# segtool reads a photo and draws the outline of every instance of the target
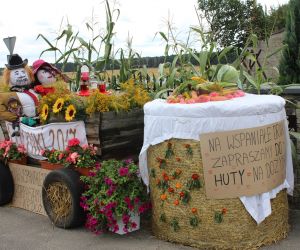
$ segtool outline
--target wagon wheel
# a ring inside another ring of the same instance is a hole
[[[12,200],[14,192],[14,184],[12,175],[10,170],[8,166],[6,165],[1,161],[0,162],[0,206],[8,203]]]
[[[75,171],[71,169],[61,169],[54,171],[50,172],[46,177],[43,184],[42,197],[45,210],[48,216],[54,225],[61,228],[73,228],[79,226],[83,224],[85,220],[84,212],[80,205],[80,197],[83,191],[83,186],[80,180],[80,175]]]

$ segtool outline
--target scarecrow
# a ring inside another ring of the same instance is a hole
[[[34,90],[43,96],[49,93],[53,93],[54,91],[53,82],[54,84],[57,80],[58,76],[61,76],[65,82],[67,80],[65,76],[62,74],[60,70],[53,66],[49,63],[41,59],[39,59],[34,62],[32,66],[34,77]]]
[[[32,70],[29,68],[27,59],[23,60],[18,54],[13,54],[8,56],[8,62],[4,70],[3,75],[4,85],[11,91],[9,92],[0,93],[0,113],[1,111],[0,119],[9,121],[13,122],[13,127],[18,128],[19,121],[23,119],[25,124],[32,126],[36,124],[36,107],[38,104],[38,95],[32,88],[32,83],[34,80],[34,76]],[[15,131],[17,136],[19,134]]]

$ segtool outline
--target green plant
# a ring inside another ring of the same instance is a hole
[[[41,52],[40,56],[47,52],[54,52],[55,56],[55,63],[62,63],[62,72],[70,59],[73,59],[77,67],[76,72],[76,76],[74,80],[76,84],[76,89],[78,89],[80,77],[80,69],[82,65],[87,65],[89,68],[93,76],[100,78],[100,73],[106,71],[106,67],[109,62],[112,50],[112,39],[114,35],[114,27],[120,13],[119,9],[115,9],[111,10],[108,0],[105,1],[106,15],[106,28],[102,35],[95,32],[97,23],[94,17],[94,13],[92,13],[92,17],[90,21],[86,23],[87,31],[89,32],[90,38],[86,40],[79,35],[79,31],[74,32],[71,24],[69,22],[64,29],[63,27],[63,19],[59,29],[59,35],[55,38],[53,43],[42,34],[39,34],[37,38],[43,39],[49,47]],[[96,68],[99,72],[95,72]],[[100,55],[103,51],[103,56]]]
[[[134,212],[142,213],[146,211],[150,206],[144,185],[138,175],[138,166],[131,160],[117,161],[119,160],[107,160],[109,161],[104,161],[87,177],[81,177],[82,180],[88,187],[82,195],[82,200],[81,205],[88,214],[87,217],[86,227],[96,233],[109,229],[115,232],[119,230],[117,221],[120,217],[125,225],[123,229],[126,233],[130,227],[134,227],[136,226],[130,219],[130,214]]]
[[[193,216],[191,217],[190,218],[190,225],[194,228],[198,226],[200,221],[199,222],[199,218],[197,216]]]
[[[59,29],[59,35],[54,39],[55,43],[54,44],[47,39],[43,34],[39,34],[36,39],[42,38],[48,45],[50,47],[41,52],[40,57],[46,52],[54,52],[55,58],[55,63],[63,62],[62,63],[62,71],[64,71],[64,68],[68,61],[70,57],[74,52],[78,51],[79,47],[75,45],[77,44],[76,43],[79,32],[74,33],[73,28],[71,24],[67,23],[66,28],[61,31],[63,23],[63,18]],[[64,40],[64,44],[61,46],[60,40]]]
[[[194,174],[190,177],[192,178],[188,180],[186,185],[189,190],[200,189],[202,186],[199,175],[198,174]]]
[[[163,212],[160,216],[159,220],[164,223],[167,221],[166,216],[165,212],[164,214]]]
[[[133,38],[128,35],[127,44],[127,51],[121,48],[120,49],[117,53],[120,53],[120,58],[118,61],[120,67],[120,71],[119,82],[122,83],[126,82],[127,81],[131,78],[133,77],[133,76],[137,71],[138,70],[134,69],[134,59],[139,58],[140,58],[140,55],[132,49],[132,42]]]
[[[68,145],[65,151],[63,151],[64,157],[64,162],[63,162],[65,167],[74,166],[74,167],[87,168],[94,167],[95,164],[97,159],[96,154],[97,147],[95,147],[91,145],[86,144],[81,146],[80,141],[76,138],[74,138],[68,141]]]
[[[180,192],[180,198],[183,204],[186,205],[188,204],[191,198],[190,192],[186,190],[184,190]]]
[[[97,158],[96,156],[96,152],[97,148],[91,145],[80,145],[80,141],[76,138],[75,138],[68,140],[68,144],[65,150],[58,150],[54,149],[48,150],[50,149],[45,149],[41,150],[41,154],[42,156],[47,158],[47,160],[51,163],[57,163],[62,164],[66,167],[67,167],[90,168],[95,166]]]
[[[223,222],[224,216],[227,212],[227,210],[228,209],[224,208],[220,211],[215,211],[214,218],[215,222],[219,224]]]
[[[168,142],[167,147],[165,154],[165,158],[167,159],[172,157],[173,155],[174,157],[174,152],[172,147],[172,143]]]
[[[7,162],[9,160],[18,160],[24,158],[22,157],[26,157],[26,150],[23,144],[18,145],[9,140],[5,140],[5,141],[0,142],[0,160]]]
[[[173,218],[170,223],[170,225],[174,232],[177,232],[180,228],[179,223],[177,218]]]
[[[62,151],[53,149],[49,150],[50,149],[44,149],[40,152],[43,157],[47,158],[47,161],[51,163],[63,164],[64,160],[64,153]]]
[[[300,42],[300,4],[298,0],[290,0],[286,18],[286,22],[285,35],[283,43],[288,46],[283,50],[283,55],[282,55],[279,67],[280,75],[279,84],[284,85],[295,83],[300,83],[300,77],[299,73],[300,69],[300,54],[299,50]]]

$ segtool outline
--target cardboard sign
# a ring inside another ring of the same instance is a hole
[[[269,191],[283,183],[285,179],[286,160],[285,143],[285,131],[284,120],[283,121],[260,127],[221,132],[202,134],[200,139],[202,159],[203,163],[205,184],[207,197],[216,199],[240,197],[241,196],[251,196]]]
[[[60,123],[52,123],[42,126],[34,127],[30,127],[24,124],[20,124],[20,136],[10,137],[14,130],[11,123],[7,122],[6,123],[7,130],[11,140],[19,144],[23,144],[25,147],[29,156],[33,158],[40,159],[44,159],[40,153],[42,149],[53,149],[64,150],[67,146],[68,141],[73,138],[78,138],[81,144],[87,144],[86,132],[84,122],[82,121],[76,121],[78,122]]]
[[[12,163],[8,163],[13,177],[14,183],[14,194],[13,199],[10,205],[14,207],[22,208],[23,209],[43,215],[47,216],[43,206],[42,199],[42,190],[43,182],[46,176],[50,171],[48,170]]]

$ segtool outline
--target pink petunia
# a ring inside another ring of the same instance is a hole
[[[92,177],[96,176],[96,173],[93,171],[89,171],[88,174],[88,176]]]
[[[122,219],[123,223],[126,224],[129,222],[130,218],[131,217],[127,214],[123,214]]]
[[[129,169],[126,167],[121,167],[119,170],[119,174],[121,177],[126,176],[128,175]]]
[[[132,229],[135,229],[137,226],[136,222],[132,222],[131,225]]]

